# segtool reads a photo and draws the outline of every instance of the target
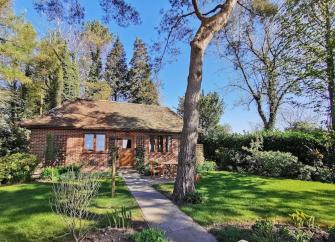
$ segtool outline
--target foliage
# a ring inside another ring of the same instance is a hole
[[[113,213],[108,213],[107,216],[108,222],[110,227],[126,229],[127,228],[131,228],[132,224],[132,215],[131,210],[130,210],[125,207],[121,207],[120,209],[114,209]]]
[[[54,181],[57,181],[67,179],[69,175],[71,176],[73,175],[77,177],[80,171],[81,167],[82,166],[78,165],[72,164],[73,165],[57,166],[52,166],[46,167],[42,170],[41,177],[43,179]]]
[[[335,226],[331,227],[330,227],[328,231],[329,235],[328,241],[332,242],[335,241]]]
[[[215,171],[217,168],[217,164],[213,161],[205,161],[201,163],[198,163],[196,166],[196,172],[200,174],[211,171]]]
[[[0,157],[14,153],[21,152],[27,152],[28,150],[28,139],[27,130],[23,128],[18,127],[14,125],[8,124],[1,124],[0,122]]]
[[[250,241],[251,236],[249,231],[248,230],[239,228],[235,226],[225,226],[224,228],[220,229],[214,229],[209,232],[213,233],[218,240],[218,241],[223,242],[235,242],[239,241],[244,240]]]
[[[288,131],[282,132],[278,131],[254,133],[240,134],[224,134],[217,136],[210,136],[204,141],[205,157],[220,162],[222,152],[215,152],[221,149],[226,148],[230,150],[246,153],[242,148],[243,147],[249,146],[252,140],[261,135],[263,139],[263,151],[275,151],[288,152],[297,157],[299,161],[307,165],[314,165],[314,163],[319,161],[320,157],[319,152],[323,155],[322,163],[330,166],[333,164],[334,150],[334,134],[331,132],[317,130],[312,132]]]
[[[160,230],[151,228],[149,229],[145,229],[140,232],[135,233],[135,234],[130,236],[131,241],[138,242],[149,242],[153,241],[158,242],[167,242],[166,238],[165,240],[164,232]]]
[[[197,191],[193,192],[186,193],[184,200],[185,203],[190,204],[196,204],[203,203],[204,201],[204,197],[202,193]]]
[[[294,211],[303,208],[306,214],[317,214],[317,219],[319,226],[329,225],[333,225],[335,218],[335,207],[328,204],[333,204],[335,192],[335,185],[317,182],[292,180],[290,179],[261,177],[247,174],[219,171],[203,174],[199,182],[195,183],[197,191],[201,192],[206,198],[206,202],[199,204],[181,204],[180,209],[202,225],[209,226],[215,224],[224,224],[239,223],[242,221],[250,221],[262,218],[266,218],[270,220],[285,221],[289,219],[288,215]],[[155,188],[167,194],[171,194],[173,189],[173,183],[156,185]]]
[[[128,84],[127,88],[128,90],[127,97],[129,102],[136,103],[140,103],[153,105],[158,105],[159,102],[158,97],[158,91],[157,87],[153,82],[151,76],[151,68],[149,62],[148,50],[142,40],[136,37],[134,44],[134,49],[132,58],[130,62],[130,68],[128,74]]]
[[[219,126],[218,128],[220,119],[223,114],[224,108],[224,104],[222,99],[218,93],[216,92],[210,92],[205,95],[203,90],[200,96],[199,103],[199,129],[200,127],[206,136],[209,132],[211,132],[216,133],[220,127]],[[184,114],[184,97],[180,97],[177,109],[177,113],[182,117]]]
[[[33,172],[38,163],[36,156],[30,154],[24,153],[14,153],[0,158],[0,183],[11,183],[28,181],[30,179]]]
[[[137,147],[136,149],[135,156],[135,164],[134,168],[141,174],[146,175],[150,175],[150,166],[149,164],[145,164],[145,148],[141,147]]]
[[[55,165],[57,161],[57,156],[58,152],[57,147],[55,136],[52,134],[48,134],[47,137],[45,153],[45,164],[48,165]]]
[[[289,176],[293,173],[292,168],[297,167],[298,161],[297,157],[293,156],[292,154],[283,152],[275,151],[262,151],[263,147],[263,141],[262,137],[256,137],[256,140],[252,140],[250,144],[250,148],[244,147],[241,148],[250,153],[245,159],[246,161],[247,171],[255,174],[267,176],[278,177]]]
[[[311,228],[315,228],[315,217],[307,214],[300,210],[296,210],[295,212],[289,215],[294,226],[299,227],[297,228],[306,227]]]
[[[105,70],[105,78],[107,82],[111,88],[112,92],[111,96],[114,101],[119,101],[121,97],[121,99],[126,99],[127,75],[128,69],[127,71],[126,54],[124,48],[118,36],[114,43],[113,47],[107,57],[106,65]]]
[[[100,183],[94,175],[88,174],[79,173],[77,177],[75,175],[69,176],[67,180],[62,180],[58,183],[55,183],[53,187],[53,196],[51,206],[54,212],[60,215],[68,230],[68,231],[72,236],[75,241],[82,241],[86,236],[90,229],[90,226],[84,221],[94,219],[94,214],[88,210],[93,200],[97,194],[100,186]]]
[[[279,237],[273,230],[273,224],[271,221],[267,220],[257,220],[253,226],[252,227],[253,234],[252,235],[253,240],[259,242],[279,242],[281,241]]]

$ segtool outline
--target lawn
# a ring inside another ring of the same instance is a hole
[[[51,189],[52,184],[48,183],[32,183],[30,184],[20,184],[16,185],[0,186],[0,241],[48,241],[65,233],[65,228],[60,217],[51,211],[49,203],[51,193]],[[112,200],[110,190],[110,183],[105,180],[102,183],[99,193],[92,206],[92,211],[101,214],[112,212],[112,208],[116,208],[124,206],[132,210],[134,220],[143,221],[140,210],[136,202],[131,195],[121,178],[117,179],[117,196]]]
[[[202,176],[201,181],[196,184],[196,189],[205,195],[206,199],[203,204],[189,205],[182,205],[181,209],[199,223],[203,225],[208,225],[216,223],[239,222],[253,221],[259,218],[270,218],[280,221],[284,221],[288,219],[288,215],[298,208],[309,214],[315,216],[318,223],[322,225],[330,225],[335,224],[335,185],[316,182],[300,181],[296,180],[267,178],[237,173],[221,172],[211,172]],[[172,184],[155,185],[156,188],[164,193],[171,193],[173,186]]]

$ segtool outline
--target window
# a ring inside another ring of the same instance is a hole
[[[130,149],[131,147],[131,139],[123,139],[122,148],[125,149]]]
[[[150,138],[150,152],[155,152],[155,138],[156,137],[152,136]]]
[[[163,152],[163,136],[158,136],[158,152]]]
[[[106,137],[105,134],[85,134],[84,139],[84,149],[90,151],[99,151],[97,152],[105,151],[105,141]]]
[[[165,139],[165,150],[166,152],[170,152],[171,150],[172,141],[172,137],[170,136],[166,136]]]
[[[144,146],[144,137],[142,136],[137,136],[136,139],[136,148],[143,148]]]
[[[94,134],[85,134],[85,146],[84,146],[86,150],[94,150]]]
[[[105,151],[105,134],[97,134],[96,137],[96,151]]]

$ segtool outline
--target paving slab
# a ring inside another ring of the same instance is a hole
[[[177,242],[214,242],[216,241],[215,237],[184,213],[166,197],[151,187],[151,183],[150,179],[142,178],[140,176],[136,171],[129,170],[119,172],[124,178],[127,185],[142,211],[144,218],[150,227],[157,228],[163,230],[170,241]]]

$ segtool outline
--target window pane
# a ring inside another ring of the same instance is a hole
[[[105,151],[105,134],[97,134],[96,137],[96,151]]]
[[[162,152],[163,150],[163,136],[158,136],[158,152]]]
[[[131,148],[131,139],[123,139],[122,148],[127,149]]]
[[[94,134],[85,134],[85,139],[84,144],[85,142],[84,146],[86,150],[94,150]]]
[[[155,138],[154,137],[150,137],[150,152],[155,152]]]
[[[171,136],[167,136],[165,142],[165,148],[166,152],[170,152],[171,150],[172,137]]]

